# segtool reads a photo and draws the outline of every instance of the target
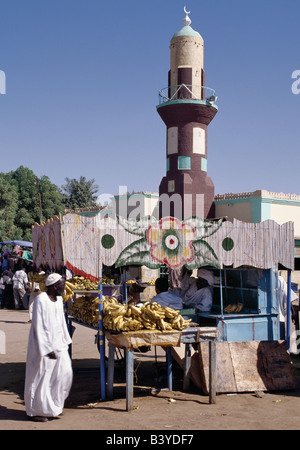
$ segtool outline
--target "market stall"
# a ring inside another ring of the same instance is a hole
[[[293,222],[280,225],[270,220],[259,223],[245,223],[237,220],[229,221],[220,220],[210,221],[194,217],[183,221],[170,217],[163,218],[159,221],[148,216],[138,221],[125,219],[121,217],[104,219],[99,215],[86,217],[75,214],[68,214],[62,217],[56,217],[42,225],[35,224],[32,231],[34,260],[37,266],[46,265],[52,270],[59,270],[63,267],[70,269],[76,275],[80,275],[97,283],[101,280],[103,267],[113,266],[120,268],[136,265],[158,270],[163,266],[177,270],[184,266],[191,270],[204,266],[210,266],[215,278],[213,307],[210,314],[199,315],[199,323],[214,325],[222,328],[221,340],[251,339],[270,340],[279,340],[279,331],[277,289],[277,270],[279,264],[288,270],[288,283],[290,288],[291,283],[290,274],[294,267]],[[124,302],[127,292],[126,288],[122,293]],[[287,342],[289,339],[289,321],[287,327]]]
[[[34,260],[37,266],[46,265],[52,270],[58,271],[67,268],[75,274],[99,283],[99,319],[95,322],[99,326],[101,378],[101,398],[105,399],[105,379],[104,352],[105,332],[112,332],[104,326],[103,307],[104,300],[101,282],[103,266],[123,267],[137,265],[153,269],[158,269],[163,266],[177,271],[184,266],[192,270],[204,266],[210,266],[219,282],[214,306],[219,309],[215,314],[205,315],[198,315],[200,324],[202,319],[215,321],[208,326],[221,329],[221,339],[227,340],[237,333],[244,334],[246,340],[258,339],[274,341],[278,339],[279,317],[278,303],[276,299],[276,272],[279,264],[288,269],[288,282],[290,287],[290,275],[294,264],[293,223],[289,222],[281,225],[269,220],[261,223],[246,223],[235,220],[231,222],[222,219],[210,221],[195,217],[181,221],[170,216],[157,221],[154,217],[145,217],[138,221],[128,220],[121,217],[104,219],[99,215],[86,217],[75,214],[68,214],[62,217],[57,217],[41,225],[35,224],[32,231]],[[227,312],[226,308],[233,303],[242,303],[244,310],[238,312]],[[229,274],[234,279],[233,286],[223,281],[229,270],[236,271]],[[259,330],[260,335],[251,335],[244,332],[249,326]],[[120,327],[113,331],[122,335],[133,331]],[[235,278],[237,271],[241,282],[237,287]],[[230,328],[230,333],[224,332],[225,316],[227,321],[226,328]],[[247,274],[246,284],[242,272]],[[159,334],[167,330],[158,329]]]

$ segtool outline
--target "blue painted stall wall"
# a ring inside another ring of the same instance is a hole
[[[240,301],[245,305],[241,313],[231,314],[221,313],[220,304],[220,290],[217,284],[214,288],[214,298],[213,307],[211,313],[199,314],[199,322],[211,326],[217,326],[220,330],[220,341],[247,341],[254,340],[271,341],[280,339],[279,309],[279,305],[276,293],[276,274],[273,269],[263,270],[253,268],[245,269],[226,269],[226,279],[230,286],[223,286],[223,301],[224,309],[227,305]],[[242,285],[245,289],[239,289],[239,276]]]
[[[277,316],[272,316],[253,316],[233,318],[233,317],[218,321],[217,324],[222,330],[219,340],[222,341],[228,341],[239,342],[255,340],[264,341],[268,341],[279,340],[279,321]]]

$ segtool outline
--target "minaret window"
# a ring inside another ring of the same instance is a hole
[[[193,153],[195,153],[205,155],[206,151],[206,146],[205,131],[203,128],[199,127],[194,127],[193,130]]]
[[[191,157],[187,156],[179,156],[178,159],[178,169],[181,170],[186,169],[190,170],[191,168]]]
[[[201,170],[207,172],[207,159],[205,158],[201,158]]]
[[[170,158],[167,158],[166,163],[166,171],[169,171],[170,169]]]
[[[168,155],[176,153],[178,153],[178,127],[170,127],[169,129],[168,127],[167,138],[167,153]]]
[[[168,183],[168,192],[175,192],[175,180],[169,180]]]

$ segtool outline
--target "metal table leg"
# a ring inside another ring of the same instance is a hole
[[[111,346],[109,346],[109,353],[108,366],[108,370],[107,379],[108,377],[107,391],[108,399],[112,399],[113,397],[113,393],[114,373],[114,359],[115,347]]]
[[[133,374],[134,370],[133,364],[134,366],[133,359],[133,350],[129,350],[127,351],[126,352],[126,410],[129,411],[133,408]]]
[[[191,354],[192,344],[188,343],[186,344],[185,345],[185,350],[184,369],[183,389],[184,391],[188,391],[190,384],[190,378],[191,358]]]
[[[167,347],[166,356],[167,354],[167,364],[168,382],[168,388],[171,392],[172,390],[172,347]]]
[[[209,340],[209,402],[213,404],[216,403],[216,344],[215,340],[211,340],[210,342]]]
[[[100,369],[101,389],[101,399],[104,400],[105,400],[106,394],[106,388],[105,383],[106,385],[105,374],[105,345],[104,334],[100,332],[100,342],[99,340],[100,348]]]

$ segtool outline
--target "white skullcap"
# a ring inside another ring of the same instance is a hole
[[[62,276],[57,273],[52,273],[47,277],[46,282],[46,286],[49,286],[54,284],[59,281],[62,277]]]
[[[212,271],[205,269],[198,269],[198,277],[207,280],[208,283],[211,287],[214,283],[214,276]]]

